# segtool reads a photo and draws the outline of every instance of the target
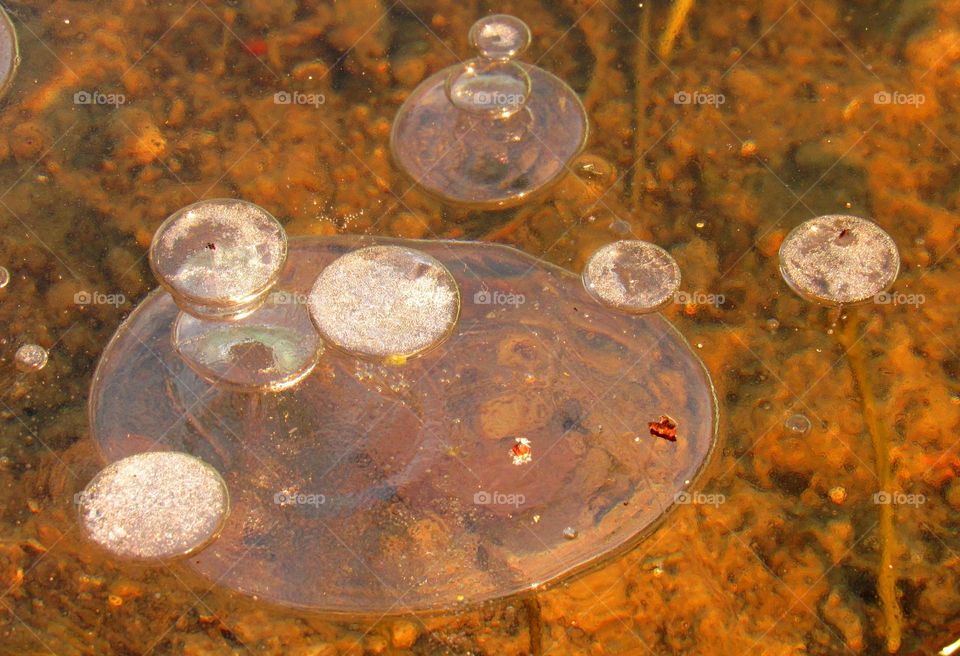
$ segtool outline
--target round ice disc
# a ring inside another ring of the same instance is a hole
[[[328,342],[350,353],[375,358],[401,360],[423,352],[442,342],[450,333],[456,323],[460,308],[460,297],[456,282],[446,267],[429,255],[409,248],[394,246],[372,246],[344,255],[327,267],[318,277],[310,295],[310,312],[319,331]]]
[[[192,554],[207,544],[220,532],[228,512],[228,496],[225,483],[218,472],[200,459],[185,453],[164,451],[141,453],[124,458],[109,465],[95,476],[78,497],[80,521],[83,532],[92,541],[116,556],[136,560],[166,560]]]
[[[413,249],[438,260],[455,279],[463,301],[452,333],[429,354],[396,367],[328,347],[313,371],[294,386],[274,394],[256,394],[206,382],[174,351],[169,329],[179,310],[168,293],[152,294],[134,310],[103,353],[90,393],[91,434],[108,461],[158,446],[135,435],[160,435],[163,448],[191,453],[220,470],[231,492],[231,514],[217,540],[184,564],[223,586],[283,605],[362,616],[448,609],[534,589],[627,549],[655,530],[670,510],[701,488],[698,476],[716,445],[717,404],[708,373],[686,341],[662,315],[627,313],[595,302],[574,274],[507,247],[485,243],[414,241],[344,235],[290,240],[290,260],[277,287],[297,293],[309,292],[320,271],[370,245]]]
[[[185,313],[180,314],[174,326],[173,343],[178,352],[197,373],[211,382],[229,384],[242,388],[278,391],[295,384],[313,369],[322,351],[322,344],[308,312],[306,295],[274,289],[257,310],[241,319],[230,321],[214,321],[199,319]]]
[[[602,247],[591,255],[582,273],[582,280],[587,292],[604,304],[626,312],[641,313],[653,311],[671,300],[679,288],[681,277],[679,266],[670,254],[659,246],[640,240],[621,240]]]
[[[253,311],[278,278],[286,258],[287,242],[282,226],[264,209],[249,202],[231,199],[202,200],[175,212],[157,230],[150,249],[150,264],[161,285],[171,293],[182,309],[201,318],[235,318]]]
[[[20,63],[20,58],[18,46],[18,40],[15,28],[6,11],[0,6],[0,97],[4,96],[11,86]]]
[[[896,279],[900,264],[899,252],[892,238],[880,227],[868,220],[853,216],[829,215],[809,220],[794,228],[783,241],[779,250],[780,271],[787,284],[802,297],[825,304],[854,304],[864,302],[889,288]]]

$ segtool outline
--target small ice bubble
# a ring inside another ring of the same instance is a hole
[[[786,420],[785,425],[790,431],[801,434],[808,432],[811,427],[811,422],[807,417],[801,414],[794,414]]]
[[[470,41],[480,52],[485,57],[496,60],[509,60],[525,49],[530,42],[531,38],[530,30],[524,22],[515,17],[502,14],[497,14],[484,17],[477,21],[472,27],[469,34]]]
[[[605,305],[627,312],[640,313],[653,311],[672,299],[680,286],[680,271],[678,265],[668,252],[656,245],[641,240],[622,240],[607,245],[599,249],[590,257],[582,274],[583,284],[589,294]]]
[[[18,370],[25,373],[38,371],[44,368],[48,361],[48,354],[46,350],[40,346],[35,344],[27,344],[22,346],[16,351],[15,358],[15,365]]]

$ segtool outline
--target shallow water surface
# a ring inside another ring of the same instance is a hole
[[[0,109],[0,258],[11,279],[0,291],[0,355],[7,382],[0,396],[0,654],[555,654],[934,654],[960,638],[960,454],[960,345],[957,340],[960,29],[960,1],[784,0],[721,3],[588,1],[252,0],[147,3],[14,0],[4,3],[19,34],[22,63]],[[267,208],[292,236],[348,234],[498,241],[578,273],[596,248],[624,237],[651,240],[675,256],[684,275],[681,290],[662,311],[700,355],[712,376],[720,406],[720,448],[703,475],[656,531],[630,550],[601,560],[592,570],[535,593],[431,614],[333,618],[288,610],[213,585],[180,565],[129,566],[104,557],[80,539],[73,499],[102,464],[88,432],[87,395],[96,361],[121,321],[156,285],[145,258],[153,232],[170,213],[202,198],[239,197]],[[572,84],[588,112],[592,134],[568,175],[543,195],[503,212],[478,211],[441,203],[425,194],[393,166],[389,151],[390,123],[404,99],[426,77],[472,54],[466,36],[473,21],[490,12],[514,13],[532,27],[533,41],[522,57]],[[842,312],[802,300],[779,277],[777,251],[788,231],[806,219],[827,213],[867,216],[891,234],[901,253],[901,273],[889,292]],[[13,354],[25,343],[47,348],[50,362],[37,373],[16,370]]]

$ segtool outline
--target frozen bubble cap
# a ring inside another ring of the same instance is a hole
[[[621,240],[602,247],[590,257],[582,274],[583,283],[588,293],[604,304],[626,312],[639,313],[654,311],[669,301],[679,288],[681,276],[677,263],[667,251],[651,243],[639,240]]]
[[[352,354],[391,361],[400,361],[423,352],[437,345],[447,338],[456,324],[460,309],[460,293],[453,276],[437,259],[413,249],[397,246],[373,246],[354,251],[336,259],[319,275],[310,294],[309,305],[312,318],[322,336],[330,343]]]
[[[468,61],[447,67],[424,80],[405,101],[398,112],[391,133],[391,152],[399,168],[430,193],[449,201],[483,208],[501,208],[516,204],[560,179],[566,173],[570,161],[582,150],[588,135],[587,114],[574,90],[546,70],[515,58],[531,41],[530,30],[520,18],[499,14],[480,19],[471,27],[469,39],[479,53]]]
[[[838,215],[827,215],[808,220],[792,230],[782,243],[779,253],[781,275],[789,286],[802,297],[816,302],[833,305],[862,303],[889,288],[896,279],[900,264],[898,249],[892,238],[880,227],[868,220],[854,216]]]
[[[97,474],[78,497],[80,522],[85,535],[95,543],[118,557],[144,561],[168,560],[194,553],[214,539],[223,527],[229,508],[226,484],[215,469],[200,459],[185,453],[167,451],[139,453],[114,462]]]
[[[469,39],[472,45],[479,51],[481,55],[490,59],[507,60],[511,59],[527,48],[531,40],[531,34],[527,25],[520,19],[509,15],[497,14],[482,18],[473,24],[469,33]]]
[[[246,201],[231,199],[202,200],[175,212],[157,230],[150,249],[150,264],[161,285],[171,294],[183,311],[202,319],[234,319],[247,315],[259,306],[280,275],[287,256],[287,238],[281,225],[266,210]]]
[[[469,36],[471,43],[480,51],[480,57],[468,60],[462,67],[451,71],[446,84],[447,96],[457,109],[502,119],[511,117],[523,108],[531,90],[531,79],[523,68],[511,60],[530,43],[530,32],[526,24],[518,18],[506,15],[491,15],[477,21],[470,30]]]

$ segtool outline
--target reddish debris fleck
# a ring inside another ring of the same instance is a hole
[[[648,423],[650,431],[652,436],[659,437],[667,440],[673,442],[677,441],[677,421],[666,415],[662,415],[658,421]]]
[[[267,50],[267,42],[263,39],[255,38],[247,41],[244,45],[249,52],[255,56],[260,57],[266,54]]]
[[[531,453],[531,449],[528,445],[521,442],[518,442],[513,445],[512,450],[513,454],[518,457],[521,457]]]
[[[531,462],[532,458],[532,449],[531,442],[525,438],[517,437],[509,452],[511,453],[512,459],[514,465],[519,465]]]

